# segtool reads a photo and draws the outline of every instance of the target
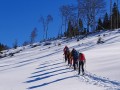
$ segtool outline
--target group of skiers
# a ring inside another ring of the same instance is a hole
[[[64,54],[63,54],[65,57],[65,62],[68,62],[68,66],[69,64],[71,68],[72,65],[75,71],[78,66],[78,74],[79,76],[81,69],[82,71],[82,75],[84,75],[84,65],[86,61],[85,57],[83,53],[79,53],[77,50],[76,51],[74,47],[71,52],[67,46],[65,46],[63,50]]]

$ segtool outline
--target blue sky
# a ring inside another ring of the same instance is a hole
[[[42,39],[43,35],[43,29],[42,24],[38,22],[41,15],[42,16],[46,18],[48,14],[52,15],[53,17],[53,23],[52,21],[49,25],[49,31],[48,33],[50,37],[56,36],[60,27],[61,21],[59,10],[59,7],[64,4],[71,4],[73,0],[0,0],[0,43],[6,44],[11,47],[16,39],[18,40],[18,44],[21,45],[24,41],[28,41],[30,38],[30,34],[32,30],[36,27],[38,31],[38,35],[36,39],[36,41],[40,41]]]
[[[18,40],[18,44],[21,45],[24,41],[28,41],[30,38],[30,34],[32,30],[36,27],[38,31],[38,35],[36,39],[36,41],[40,41],[42,39],[43,35],[43,29],[42,24],[38,22],[41,15],[42,16],[46,18],[48,14],[49,14],[53,16],[53,23],[52,21],[49,25],[49,29],[48,33],[50,37],[53,37],[57,35],[60,28],[61,23],[61,19],[59,11],[59,6],[69,4],[76,3],[76,0],[0,0],[0,43],[6,44],[7,45],[11,47],[12,47],[16,39]]]

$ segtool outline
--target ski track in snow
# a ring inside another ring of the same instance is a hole
[[[118,81],[113,81],[107,78],[98,76],[94,74],[92,74],[87,72],[86,74],[78,77],[80,81],[85,82],[89,84],[91,84],[96,85],[101,87],[101,86],[106,88],[106,90],[120,90],[120,82]]]
[[[39,85],[33,86],[28,87],[27,89],[34,89],[43,87],[47,85],[55,83],[66,79],[72,78],[76,78],[81,82],[85,82],[83,83],[95,85],[100,87],[104,87],[105,89],[106,90],[120,90],[120,82],[116,81],[113,81],[105,77],[101,77],[94,74],[90,73],[86,71],[85,75],[77,75],[78,72],[73,70],[73,68],[72,68],[68,66],[67,66],[65,62],[61,62],[61,60],[55,60],[53,61],[54,63],[47,61],[39,65],[41,66],[35,69],[38,71],[33,72],[27,81],[23,82],[28,84],[30,83],[39,82],[41,80],[48,79],[49,82],[44,82],[40,83]],[[65,74],[67,73],[73,73],[73,75],[72,76],[68,76],[61,78],[59,78],[55,80],[51,80],[49,81],[49,78],[54,77],[61,74]]]

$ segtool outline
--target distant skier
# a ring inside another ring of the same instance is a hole
[[[63,50],[64,54],[63,54],[65,57],[65,63],[68,59],[68,58],[67,54],[69,50],[69,49],[66,45],[65,48]]]
[[[102,37],[100,35],[98,38],[97,44],[101,44],[105,42],[104,41]]]
[[[78,52],[73,48],[72,52],[73,60],[73,64],[74,70],[76,70],[76,66],[78,66]]]
[[[81,68],[82,69],[82,73],[84,76],[84,65],[86,62],[85,55],[83,53],[79,53],[79,65],[78,76],[80,73]]]

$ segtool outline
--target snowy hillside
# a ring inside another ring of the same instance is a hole
[[[120,90],[120,38],[120,30],[115,30],[117,31],[111,31],[101,32],[100,35],[103,38],[105,43],[101,44],[96,44],[98,39],[98,34],[91,35],[77,42],[77,40],[73,38],[74,39],[68,40],[62,39],[53,41],[52,40],[51,45],[44,45],[44,43],[39,44],[39,43],[34,44],[39,46],[34,47],[30,46],[20,47],[14,50],[14,49],[8,50],[10,51],[4,51],[3,54],[16,53],[12,56],[8,56],[0,59],[0,90],[91,90]],[[70,49],[74,48],[80,52],[84,53],[86,57],[86,63],[85,67],[86,71],[84,72],[86,73],[84,76],[78,75],[77,76],[78,72],[73,70],[73,68],[71,68],[64,62],[63,49],[66,44]],[[58,46],[58,43],[62,44]]]

